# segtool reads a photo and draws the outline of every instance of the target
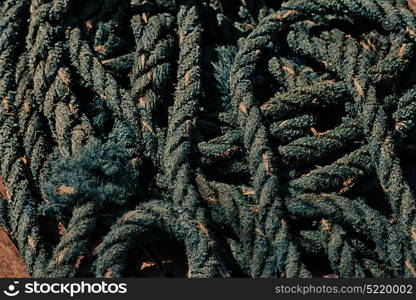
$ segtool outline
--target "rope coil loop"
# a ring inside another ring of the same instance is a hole
[[[95,277],[152,276],[156,265],[166,277],[160,262],[188,264],[175,275],[191,277],[416,277],[416,203],[415,199],[416,89],[415,63],[416,29],[414,0],[352,0],[338,1],[316,0],[259,1],[191,0],[124,1],[116,0],[3,0],[0,5],[0,223],[17,247],[32,277]],[[173,242],[178,246],[178,257],[166,260],[157,248]],[[141,269],[139,262],[153,260]]]

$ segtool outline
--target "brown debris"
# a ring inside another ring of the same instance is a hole
[[[75,267],[77,270],[80,266],[82,261],[85,256],[84,255],[80,255],[77,259],[75,265]]]
[[[239,147],[238,146],[234,146],[228,149],[223,152],[222,157],[227,157],[231,154],[239,150]]]
[[[414,240],[416,243],[416,228],[412,227],[411,230],[413,242]]]
[[[30,104],[26,101],[23,103],[23,111],[27,114],[29,114],[31,110]]]
[[[251,211],[253,214],[257,214],[259,211],[258,207],[257,206],[253,206],[251,209]]]
[[[309,67],[306,67],[301,71],[305,73],[306,72],[315,72],[313,68]]]
[[[325,219],[322,219],[321,221],[322,227],[324,231],[331,231],[331,227],[329,221]]]
[[[77,112],[78,111],[76,107],[71,103],[70,104],[69,102],[68,107],[71,113],[75,115]]]
[[[401,127],[405,126],[405,123],[403,122],[398,122],[395,126],[395,130],[398,131],[402,128]]]
[[[374,51],[376,48],[374,44],[372,43],[370,39],[366,38],[363,42],[362,40],[359,44],[366,50],[369,51]]]
[[[415,32],[411,29],[407,27],[406,26],[406,31],[413,36],[416,36],[416,32]]]
[[[297,13],[295,10],[290,10],[288,11],[284,14],[280,16],[280,15],[276,17],[279,20],[281,20],[285,19],[291,15]]]
[[[112,278],[112,270],[110,269],[108,269],[104,275],[104,278]]]
[[[36,250],[36,244],[31,236],[28,236],[28,242],[30,246],[33,250]]]
[[[154,131],[148,123],[142,120],[141,121],[142,125],[155,136],[155,132]]]
[[[346,180],[342,183],[342,187],[340,191],[341,193],[344,192],[345,192],[345,191],[353,182],[355,178],[350,178]]]
[[[134,157],[135,158],[132,158],[131,162],[132,166],[135,166],[133,167],[137,166],[137,165],[140,160],[140,158],[138,157]]]
[[[396,224],[397,223],[397,219],[393,218],[389,218],[388,221],[388,222],[392,224]]]
[[[3,178],[0,174],[0,196],[6,200],[7,202],[11,202],[11,199],[10,198],[7,190],[3,180]]]
[[[61,69],[59,69],[58,72],[58,76],[62,81],[64,84],[69,85],[70,85],[71,81],[69,78],[69,77],[65,70]]]
[[[185,86],[188,86],[189,82],[190,82],[191,72],[190,70],[186,72],[185,75]]]
[[[269,175],[271,174],[270,169],[270,155],[268,153],[264,153],[262,157],[263,161],[263,167],[267,174]]]
[[[263,236],[265,236],[265,235],[258,227],[257,229],[256,227],[255,232]]]
[[[292,75],[296,75],[296,72],[291,68],[287,66],[283,66],[282,69],[288,73]]]
[[[125,214],[124,215],[122,218],[122,223],[123,223],[129,219],[129,218],[138,213],[138,211],[136,210],[132,210],[134,211],[131,211]]]
[[[140,270],[143,270],[147,268],[156,266],[156,263],[152,262],[143,262],[141,266],[140,265]]]
[[[147,75],[147,77],[149,81],[153,79],[153,73],[152,72],[148,72]]]
[[[205,225],[201,223],[199,223],[195,226],[207,235],[209,235],[209,232]]]
[[[140,65],[143,70],[145,67],[146,59],[146,55],[144,54],[143,53],[140,57]]]
[[[406,45],[405,43],[401,45],[399,53],[399,59],[403,59],[404,56],[406,52],[407,43]]]
[[[86,22],[85,20],[85,25],[89,32],[91,32],[93,29],[93,24],[91,20],[87,20]]]
[[[249,113],[248,114],[248,110],[246,106],[242,101],[239,105],[239,108],[242,113],[247,117]]]
[[[405,262],[405,266],[409,269],[413,276],[416,278],[416,269],[407,259]]]
[[[56,264],[60,264],[62,261],[64,257],[66,252],[67,252],[68,248],[64,248],[59,254],[57,258],[56,259]]]
[[[366,43],[362,41],[361,40],[360,44],[365,50],[370,51],[370,46]]]
[[[107,100],[107,96],[102,94],[99,94],[100,98],[105,100],[106,98]]]
[[[147,105],[146,101],[144,97],[140,97],[138,101],[140,106],[144,108],[144,107],[148,106]]]
[[[190,135],[190,133],[192,125],[192,121],[188,119],[189,120],[187,120],[184,122],[186,126],[185,125],[185,130],[184,135],[185,137],[189,137]]]
[[[99,45],[95,47],[94,50],[99,53],[104,55],[107,54],[107,50],[105,49],[103,45]]]
[[[60,195],[70,195],[74,194],[75,190],[73,187],[71,187],[64,185],[62,185],[56,188],[56,193]]]
[[[353,78],[353,80],[354,86],[358,94],[363,98],[365,97],[365,94],[363,89],[361,85],[357,79],[355,78]]]
[[[344,181],[342,185],[344,186],[342,187],[347,187],[352,184],[352,183],[354,179],[355,178],[351,178],[347,179],[346,181]]]
[[[313,26],[316,25],[316,22],[311,20],[306,20],[305,22],[309,25]]]
[[[416,13],[416,0],[408,0],[408,4],[411,10],[415,13]]]
[[[148,23],[148,14],[145,12],[143,12],[142,15],[143,21],[146,23]]]
[[[62,236],[63,235],[66,233],[66,229],[63,223],[59,222],[58,225],[58,234]]]
[[[183,30],[179,30],[178,33],[179,39],[179,43],[183,43],[184,37],[184,35]]]
[[[3,98],[1,102],[2,104],[3,109],[5,113],[10,113],[10,109],[9,100],[7,96]]]
[[[245,187],[243,187],[242,192],[242,194],[247,196],[248,195],[254,195],[257,193],[253,190],[251,190]]]
[[[100,250],[103,245],[103,242],[101,242],[95,246],[92,251],[92,253],[94,256],[97,255],[98,251]]]
[[[109,59],[101,61],[102,66],[103,65],[106,65],[107,64],[115,61],[115,58],[110,58],[112,59]]]
[[[324,134],[322,133],[317,131],[315,128],[311,127],[310,130],[315,137],[319,137],[320,136]]]
[[[25,165],[29,164],[28,163],[27,157],[24,155],[24,156],[20,158]]]
[[[323,65],[326,67],[332,66],[331,65],[331,63],[327,61],[322,61]]]
[[[278,127],[281,128],[282,128],[290,121],[288,120],[284,120],[286,121],[281,121],[283,122],[279,123]]]

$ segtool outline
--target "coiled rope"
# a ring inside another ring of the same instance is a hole
[[[5,187],[0,206],[0,223],[16,244],[31,275],[41,277],[107,277],[144,276],[138,261],[150,259],[168,276],[162,261],[149,250],[162,245],[173,245],[186,257],[188,277],[301,277],[323,276],[354,277],[416,277],[416,203],[415,199],[416,89],[415,69],[416,23],[413,1],[399,0],[291,0],[287,1],[221,0],[130,0],[5,0],[0,5],[0,128],[1,180]]]

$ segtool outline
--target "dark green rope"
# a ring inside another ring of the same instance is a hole
[[[0,226],[6,230],[19,250],[31,276],[44,277],[107,277],[144,276],[138,262],[151,259],[160,267],[163,259],[152,253],[157,247],[174,244],[186,260],[189,277],[320,277],[329,275],[343,277],[416,277],[416,218],[415,183],[412,173],[416,140],[416,78],[415,74],[416,16],[404,0],[290,0],[286,1],[192,0],[123,1],[119,0],[4,0],[0,5]],[[385,21],[395,25],[387,29]]]

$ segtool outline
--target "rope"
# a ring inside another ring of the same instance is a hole
[[[5,0],[0,6],[0,225],[13,239],[31,275],[39,277],[106,277],[145,276],[147,265],[140,266],[138,262],[150,260],[167,276],[172,276],[162,265],[168,263],[157,255],[157,248],[169,244],[184,256],[189,271],[181,275],[194,278],[221,277],[416,277],[416,204],[411,172],[416,141],[416,80],[415,74],[416,16],[406,0],[284,1],[162,0],[154,1],[88,0]]]

